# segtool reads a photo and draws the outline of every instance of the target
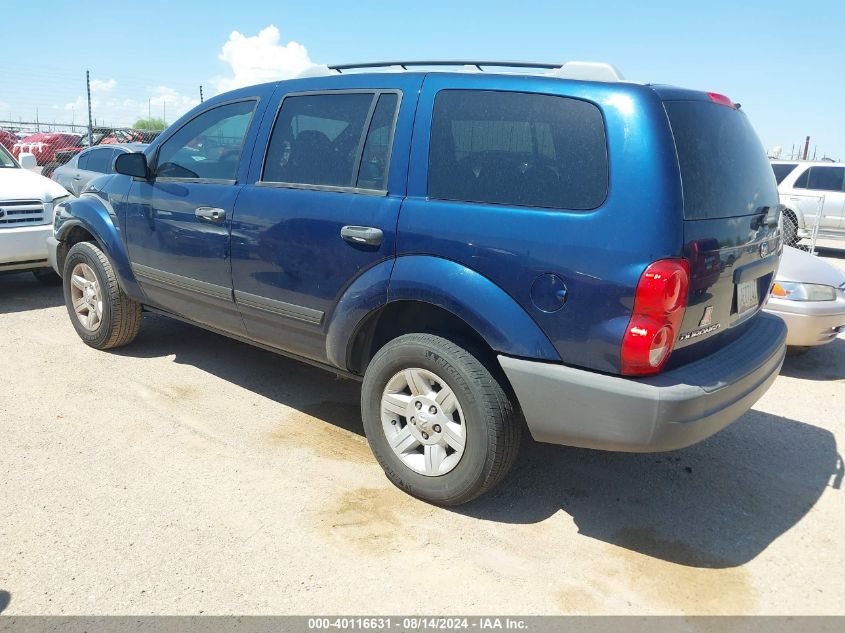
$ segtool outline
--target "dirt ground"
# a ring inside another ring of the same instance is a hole
[[[843,466],[839,442],[845,442],[845,339],[789,359],[771,391],[741,420],[709,440],[680,452],[648,455],[614,454],[525,442],[516,469],[502,486],[475,503],[448,511],[408,498],[389,484],[369,452],[360,424],[359,385],[322,371],[160,316],[145,316],[140,337],[129,347],[108,354],[89,349],[74,335],[58,289],[40,287],[28,273],[0,277],[0,610],[7,614],[504,614],[845,614]],[[845,260],[828,250],[827,257],[845,269]]]

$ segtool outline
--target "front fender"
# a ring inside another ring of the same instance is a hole
[[[57,216],[54,231],[55,238],[60,242],[65,242],[74,228],[80,227],[93,236],[112,264],[119,282],[126,295],[141,302],[143,294],[133,274],[125,244],[121,236],[117,219],[117,214],[107,196],[99,194],[84,194],[80,197],[61,204],[56,211]]]
[[[388,297],[389,301],[413,300],[431,303],[456,315],[477,331],[492,349],[498,353],[525,358],[553,361],[560,361],[560,356],[537,324],[515,300],[497,285],[477,272],[453,261],[430,256],[411,256],[398,257],[391,276]]]

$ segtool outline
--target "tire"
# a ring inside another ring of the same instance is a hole
[[[142,309],[141,304],[129,298],[119,286],[113,267],[105,255],[95,244],[88,242],[79,242],[69,249],[63,271],[63,285],[65,302],[72,323],[77,333],[86,344],[96,349],[105,350],[126,345],[134,340],[140,328]],[[83,304],[95,306],[94,309],[83,307],[88,316],[78,314],[74,306],[75,296],[78,300],[81,296],[87,299]],[[96,317],[90,317],[93,311]]]
[[[518,452],[521,428],[514,406],[499,381],[477,356],[453,342],[438,336],[418,333],[399,336],[379,350],[367,368],[362,387],[362,414],[365,433],[372,451],[391,482],[413,496],[441,506],[455,506],[468,502],[493,488],[509,472]],[[401,448],[394,451],[388,437]],[[456,399],[445,397],[449,389]]]
[[[799,240],[797,234],[798,227],[795,218],[789,213],[784,213],[783,218],[783,243],[789,246],[797,247]]]
[[[46,268],[34,270],[32,272],[36,280],[41,284],[47,286],[58,286],[62,284],[62,278],[51,269]]]

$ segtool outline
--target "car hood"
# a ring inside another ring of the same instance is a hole
[[[0,197],[5,200],[34,199],[48,201],[70,194],[61,185],[45,177],[22,168],[0,168]]]
[[[836,267],[805,251],[784,245],[783,253],[778,271],[775,276],[776,280],[784,281],[819,284],[838,287],[845,285],[845,273]]]

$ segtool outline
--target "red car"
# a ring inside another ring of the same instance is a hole
[[[18,142],[17,136],[13,133],[6,130],[0,130],[0,145],[2,145],[11,152],[14,144]]]
[[[78,145],[81,138],[81,134],[53,132],[42,132],[29,135],[13,145],[12,150],[13,155],[18,158],[23,151],[35,154],[39,167],[55,161],[55,154],[57,150]]]

